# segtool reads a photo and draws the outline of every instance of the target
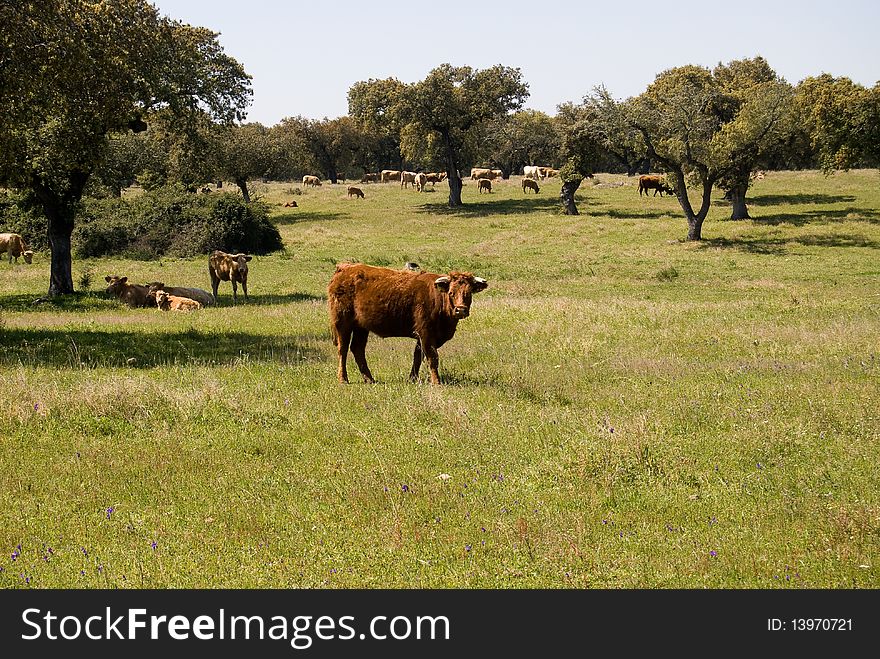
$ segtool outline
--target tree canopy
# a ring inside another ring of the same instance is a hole
[[[82,0],[44,0],[19,2],[0,1],[0,18],[5,26],[0,54],[0,102],[5,109],[0,124],[0,182],[31,192],[47,217],[52,259],[49,295],[72,293],[70,242],[75,208],[90,177],[104,157],[108,134],[130,129],[142,131],[153,112],[162,112],[170,116],[170,122],[184,131],[194,116],[206,114],[219,123],[242,119],[251,95],[250,78],[238,62],[223,53],[215,33],[160,17],[154,7],[144,0],[109,0],[99,3]]]

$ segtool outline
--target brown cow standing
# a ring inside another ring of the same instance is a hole
[[[375,382],[364,357],[369,331],[381,337],[416,337],[410,380],[416,381],[424,355],[428,360],[432,383],[440,384],[438,349],[454,336],[458,322],[469,315],[472,295],[488,287],[486,280],[464,272],[451,272],[445,275],[416,271],[391,269],[360,264],[340,263],[328,286],[328,302],[331,331],[339,356],[338,376],[339,382],[348,382],[346,362],[349,346],[365,382]]]
[[[484,189],[491,193],[492,191],[492,184],[490,180],[486,178],[480,178],[478,181],[478,192],[482,193]]]
[[[349,198],[353,196],[360,198],[365,198],[363,191],[361,189],[354,186],[348,186],[347,193]]]
[[[655,197],[659,191],[662,198],[664,192],[671,195],[675,193],[675,189],[667,185],[662,177],[658,175],[640,175],[638,187],[640,197],[643,191],[647,197],[648,190],[653,189]]]
[[[534,190],[535,193],[539,193],[540,190],[537,182],[530,178],[522,178],[522,188],[524,193],[529,189]]]
[[[245,299],[248,299],[247,285],[248,267],[247,262],[251,261],[252,257],[243,253],[229,254],[218,250],[213,252],[209,258],[209,272],[211,279],[213,295],[216,302],[220,281],[231,281],[233,290],[233,301],[237,302],[237,284],[241,283]]]
[[[32,264],[33,251],[29,249],[25,241],[19,234],[13,233],[0,233],[0,254],[4,253],[8,253],[8,257],[9,263],[12,263],[14,257],[16,265],[19,256],[23,256],[25,263]]]

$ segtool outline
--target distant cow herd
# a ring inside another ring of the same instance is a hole
[[[454,336],[459,321],[469,316],[472,296],[488,287],[487,281],[468,272],[451,271],[445,274],[425,272],[415,263],[408,262],[400,270],[357,263],[338,263],[330,280],[327,292],[331,336],[338,355],[337,380],[348,383],[347,357],[349,349],[365,382],[375,382],[366,360],[365,351],[370,331],[380,337],[407,337],[416,339],[409,379],[417,380],[423,359],[427,360],[432,383],[440,384],[438,349]],[[212,291],[191,287],[168,286],[162,281],[134,284],[125,276],[107,275],[107,292],[131,308],[150,307],[165,311],[194,311],[217,303],[220,282],[231,282],[233,302],[237,302],[239,284],[246,301],[248,297],[248,265],[253,256],[243,253],[227,253],[217,250],[208,257],[208,268]],[[362,176],[361,183],[400,182],[401,186],[423,191],[426,185],[443,181],[447,174],[384,170]],[[0,254],[7,253],[10,264],[21,256],[27,264],[32,263],[33,252],[19,234],[0,232]],[[540,193],[539,182],[559,174],[559,170],[548,167],[526,166],[523,171],[522,192]],[[675,194],[675,189],[658,175],[642,175],[638,182],[639,194]],[[477,181],[478,192],[492,192],[492,181],[503,177],[502,169],[472,168],[471,179]],[[321,187],[320,177],[306,174],[302,180],[304,186]],[[347,186],[348,197],[365,198],[362,188]],[[294,201],[283,205],[296,208],[298,204]]]

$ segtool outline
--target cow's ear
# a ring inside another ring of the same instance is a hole
[[[110,282],[112,281],[112,277],[110,276],[105,276],[105,281],[109,283]]]
[[[127,276],[123,276],[125,277],[121,277],[119,280],[120,283],[124,283],[127,282]]]
[[[449,276],[441,276],[436,279],[434,283],[435,287],[439,289],[448,292],[451,280]]]
[[[247,262],[251,261],[253,257],[250,255],[245,255],[245,261],[247,261]]]
[[[473,293],[479,292],[484,290],[488,287],[488,283],[485,279],[478,277],[474,277]]]

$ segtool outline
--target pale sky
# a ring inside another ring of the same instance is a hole
[[[604,84],[614,97],[621,99],[641,93],[660,71],[689,63],[712,67],[721,62],[761,55],[792,85],[806,77],[826,72],[871,87],[880,79],[880,1],[852,0],[781,2],[774,0],[711,0],[597,1],[446,0],[409,2],[371,0],[351,1],[211,0],[153,0],[162,15],[219,32],[223,50],[241,63],[252,77],[254,96],[246,119],[272,126],[288,115],[319,119],[347,114],[347,92],[353,83],[372,78],[395,77],[404,82],[416,82],[441,63],[485,68],[497,64],[520,68],[531,92],[526,107],[554,114],[558,104],[568,101],[578,102],[597,85]]]

